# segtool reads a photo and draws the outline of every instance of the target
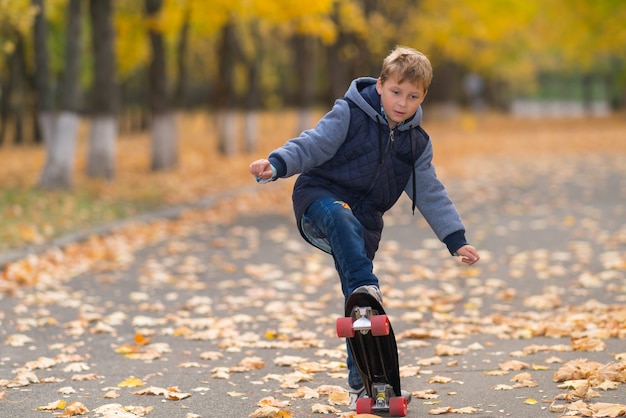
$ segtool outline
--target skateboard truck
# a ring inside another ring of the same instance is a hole
[[[352,330],[359,331],[363,334],[367,333],[371,328],[371,322],[370,318],[372,315],[372,311],[371,307],[360,307],[356,306],[353,311],[356,319],[352,324]]]
[[[407,399],[401,396],[396,396],[391,385],[384,383],[373,383],[371,386],[371,390],[372,398],[366,397],[357,399],[356,408],[357,415],[362,413],[366,414],[374,412],[384,412],[388,411],[392,416],[397,416],[404,417],[407,413]]]
[[[372,387],[372,393],[376,394],[375,401],[373,409],[375,410],[380,409],[389,409],[389,399],[394,396],[392,390],[391,386],[387,384],[373,384]]]
[[[372,336],[385,336],[390,334],[390,325],[387,315],[378,315],[375,310],[368,306],[365,307],[355,306],[352,310],[351,316],[340,318],[337,321],[337,336],[353,338],[356,331],[365,336],[369,331]]]

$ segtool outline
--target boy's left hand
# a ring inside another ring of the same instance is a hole
[[[461,261],[471,266],[472,265],[479,261],[480,257],[477,251],[473,246],[469,245],[465,245],[459,249],[455,252],[461,257]]]

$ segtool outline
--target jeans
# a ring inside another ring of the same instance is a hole
[[[373,261],[367,257],[363,235],[363,227],[347,204],[330,197],[325,197],[314,201],[306,210],[304,214],[305,233],[328,242],[340,280],[345,301],[354,290],[363,285],[372,285],[379,286],[378,278],[373,274]],[[357,368],[348,349],[347,363],[349,371],[349,384],[351,388],[356,389],[362,387],[363,383]]]

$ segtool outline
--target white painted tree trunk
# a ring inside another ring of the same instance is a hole
[[[246,112],[244,124],[244,135],[245,151],[248,153],[252,153],[257,150],[258,138],[258,126],[259,112],[255,110],[251,110]]]
[[[312,128],[311,122],[312,118],[312,113],[311,109],[307,108],[300,108],[298,112],[298,131],[296,132],[296,136],[305,130]]]
[[[237,140],[236,117],[236,111],[231,109],[220,110],[218,114],[218,129],[220,150],[224,155],[229,156],[235,155],[237,151]]]
[[[151,124],[152,151],[151,160],[151,169],[154,171],[168,170],[173,168],[178,164],[177,133],[177,122],[175,113],[164,113],[166,114],[154,115]]]
[[[113,116],[94,116],[91,120],[91,126],[89,138],[86,173],[90,177],[110,180],[115,177],[115,159],[117,128],[117,119]]]
[[[79,121],[79,116],[76,112],[64,111],[57,114],[47,112],[39,115],[38,121],[42,131],[46,152],[46,162],[40,177],[39,186],[46,189],[67,189],[72,186],[75,161],[75,156],[76,140]]]

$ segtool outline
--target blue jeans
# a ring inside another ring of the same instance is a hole
[[[363,235],[363,227],[346,203],[326,196],[315,201],[306,209],[303,220],[307,227],[305,233],[328,243],[338,272],[345,301],[354,290],[363,285],[372,285],[379,286],[378,278],[373,274],[373,261],[367,257]],[[349,371],[349,386],[354,389],[360,388],[363,384],[357,368],[348,349],[347,363]]]

